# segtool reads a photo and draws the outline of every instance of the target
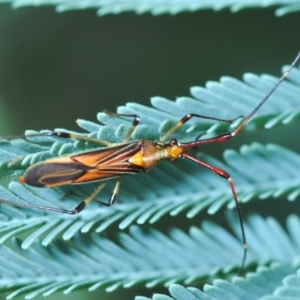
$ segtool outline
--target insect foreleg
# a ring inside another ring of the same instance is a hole
[[[231,120],[216,118],[208,116],[190,113],[191,114],[187,114],[172,127],[171,127],[169,131],[168,131],[160,138],[160,142],[164,142],[170,135],[176,131],[186,123],[194,117],[198,118],[205,119],[222,122],[227,123],[231,123],[241,117],[241,116]]]

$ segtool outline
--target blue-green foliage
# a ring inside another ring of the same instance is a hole
[[[1,271],[0,286],[2,291],[13,290],[9,298],[25,293],[28,298],[41,294],[48,295],[61,290],[67,293],[80,288],[87,288],[92,291],[103,287],[108,291],[144,284],[149,288],[163,285],[168,286],[175,282],[190,286],[222,277],[228,278],[236,273],[241,263],[242,251],[239,228],[235,218],[230,218],[230,225],[237,237],[218,225],[208,222],[191,221],[195,226],[184,227],[186,217],[191,219],[206,211],[210,213],[223,212],[225,207],[235,208],[231,192],[227,181],[191,162],[180,160],[175,163],[163,162],[147,174],[124,177],[118,201],[113,208],[104,207],[92,202],[80,215],[72,216],[1,204],[0,217],[0,261]],[[191,87],[191,96],[178,98],[174,101],[157,96],[151,100],[152,108],[133,103],[119,108],[118,113],[135,114],[141,116],[141,123],[132,134],[132,139],[158,139],[179,119],[186,113],[193,112],[235,121],[231,124],[201,119],[193,119],[172,136],[185,141],[209,137],[221,132],[231,131],[241,120],[238,116],[247,115],[274,84],[278,78],[246,74],[243,82],[224,76],[219,83],[211,82],[205,87]],[[287,219],[287,233],[274,218],[264,218],[254,215],[247,218],[246,233],[250,248],[246,266],[250,269],[259,264],[268,265],[241,279],[235,279],[231,282],[217,280],[210,286],[205,286],[203,291],[172,284],[169,291],[173,299],[223,299],[222,295],[228,295],[226,299],[276,299],[278,293],[292,293],[293,285],[297,281],[299,263],[296,259],[300,248],[299,232],[300,228],[298,216],[290,215]],[[194,153],[198,158],[225,170],[233,177],[241,203],[279,197],[295,201],[300,193],[300,179],[298,175],[300,166],[300,155],[277,145],[253,143],[241,147],[240,151],[225,150],[223,162],[200,152]],[[97,148],[99,145],[48,136],[46,131],[43,136],[34,136],[37,132],[25,132],[26,138],[0,140],[0,167],[2,179],[14,179],[30,165],[48,158]],[[299,121],[300,70],[296,67],[284,83],[244,129],[252,130],[272,127]],[[52,189],[31,187],[12,180],[9,185],[0,187],[0,198],[13,201],[23,201],[40,205],[72,209],[86,196],[92,193],[97,183]],[[133,121],[129,118],[114,118],[99,112],[97,119],[105,125],[78,119],[78,125],[87,131],[87,135],[115,143],[121,142]],[[158,221],[169,220],[168,216],[174,216],[174,225],[168,229],[156,228]],[[115,182],[110,182],[99,196],[102,201],[108,200]],[[119,225],[112,236],[104,237],[100,233],[111,228],[115,224]],[[169,295],[154,295],[152,299],[170,299]],[[236,290],[242,293],[242,298],[238,298]],[[259,288],[255,283],[260,280]]]
[[[47,6],[51,5],[55,6],[57,12],[63,12],[71,10],[97,9],[97,15],[102,16],[108,14],[117,14],[127,12],[134,12],[138,14],[149,13],[154,15],[167,14],[172,14],[172,15],[188,11],[191,12],[210,9],[217,11],[224,9],[230,9],[233,13],[244,9],[273,6],[280,6],[274,11],[278,17],[292,12],[296,12],[300,10],[300,4],[297,2],[292,0],[280,1],[268,1],[268,2],[261,0],[244,1],[228,0],[219,1],[211,0],[197,0],[191,1],[179,0],[175,1],[171,0],[161,0],[157,1],[149,0],[125,0],[121,1],[109,0],[103,1],[99,0],[89,1],[65,1],[67,0],[52,1],[42,0],[37,3],[37,2],[30,0],[16,0],[12,1],[8,0],[2,0],[3,3],[11,3],[14,8],[29,6],[43,5]]]

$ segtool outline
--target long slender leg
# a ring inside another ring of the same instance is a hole
[[[0,141],[2,139],[8,140],[12,140],[20,138],[25,139],[25,140],[29,138],[35,137],[48,136],[52,136],[64,138],[68,138],[85,141],[106,146],[110,146],[112,144],[111,143],[107,141],[81,135],[77,134],[69,133],[60,131],[56,132],[51,132],[41,133],[26,135],[14,136],[0,137]]]
[[[102,140],[95,138],[88,137],[70,133],[62,132],[52,132],[44,134],[50,136],[54,136],[66,138],[70,138],[85,141],[103,145],[110,146],[111,144],[110,142]],[[131,136],[134,130],[139,123],[140,122],[140,118],[136,115],[130,114],[121,114],[110,112],[106,110],[103,112],[109,116],[122,117],[129,117],[133,118],[132,126],[130,128],[128,132],[124,138],[123,137],[123,142],[127,142]]]
[[[236,118],[231,120],[216,118],[208,116],[191,113],[189,114],[187,114],[180,120],[168,131],[160,138],[160,142],[164,142],[170,135],[176,131],[181,127],[188,121],[194,117],[211,120],[218,121],[218,122],[231,123],[235,121],[235,120],[241,117],[240,115],[238,118]]]
[[[16,136],[6,137],[4,138],[9,140],[17,138],[25,138],[44,136],[54,136],[64,138],[69,138],[89,142],[106,146],[111,146],[109,145],[113,144],[107,141],[95,138],[80,135],[61,131],[57,131],[59,132],[51,132],[35,134],[26,136],[24,135],[20,136]],[[132,125],[123,140],[123,142],[127,142],[131,136],[134,130],[139,123],[140,122],[140,118],[136,115],[130,114],[123,114],[113,113],[106,110],[105,109],[104,113],[110,116],[123,117],[129,117],[134,118],[133,121]]]
[[[60,132],[50,132],[44,135],[49,136],[54,136],[64,138],[69,138],[84,141],[89,142],[106,146],[110,146],[111,144],[110,142],[103,140],[86,136],[85,136],[64,132],[58,131]],[[26,136],[29,137],[31,136]]]
[[[121,178],[120,176],[115,186],[111,196],[108,203],[97,200],[93,200],[96,202],[102,205],[109,206],[110,206],[114,205],[115,201],[116,201],[117,197],[120,187],[121,182]]]
[[[119,177],[112,194],[108,203],[103,201],[95,200],[94,199],[105,186],[109,180],[101,182],[101,183],[94,191],[91,195],[86,198],[73,210],[75,213],[79,213],[80,212],[93,200],[98,203],[105,206],[112,206],[115,202],[120,188],[121,178],[122,177]],[[1,199],[0,201],[1,203]]]
[[[82,201],[74,210],[77,214],[78,213],[83,210],[84,207],[86,206],[93,200],[98,203],[105,206],[109,206],[107,207],[114,205],[115,201],[116,201],[118,192],[119,192],[121,180],[121,178],[120,176],[115,186],[111,196],[109,200],[109,202],[105,202],[97,200],[94,200],[94,199],[104,187],[109,180],[103,182],[95,189],[93,193]],[[0,201],[1,203],[1,199]]]
[[[54,136],[66,138],[70,138],[85,141],[103,145],[108,146],[112,145],[111,144],[110,142],[98,139],[80,135],[70,133],[62,132],[50,132],[45,134],[47,136]],[[122,117],[128,117],[133,118],[132,126],[130,128],[128,132],[124,138],[123,137],[123,142],[127,142],[128,141],[137,125],[139,124],[140,120],[139,116],[132,114],[120,114],[112,112],[109,112],[107,109],[103,112],[109,116]],[[40,135],[35,135],[38,136]]]
[[[122,117],[129,117],[133,118],[132,126],[130,128],[128,132],[124,138],[123,137],[123,142],[127,142],[131,136],[134,130],[138,124],[139,124],[140,120],[139,116],[132,114],[120,114],[112,112],[110,112],[107,110],[106,110],[103,112],[109,116]]]
[[[107,183],[109,181],[102,181],[99,186],[95,189],[93,193],[83,200],[74,210],[77,213],[81,212],[99,193],[104,187]],[[102,204],[107,205],[107,203],[103,202],[103,203],[99,201]]]
[[[48,211],[52,211],[62,213],[68,214],[72,215],[78,213],[74,210],[71,211],[57,208],[44,206],[36,205],[31,204],[27,203],[13,201],[2,199],[0,199],[0,203],[5,203],[6,205],[23,207],[39,209]]]
[[[233,181],[228,173],[223,170],[213,166],[190,155],[186,153],[185,153],[181,156],[185,158],[186,158],[212,171],[219,176],[228,180],[232,193],[236,206],[239,222],[242,234],[243,247],[244,251],[242,262],[238,273],[240,276],[244,268],[247,252],[248,246],[246,240],[245,232],[243,223],[242,212],[241,208],[240,203],[238,200]]]
[[[116,184],[112,194],[108,203],[97,200],[94,200],[94,199],[104,187],[107,184],[108,180],[106,181],[101,182],[101,184],[95,189],[93,193],[86,198],[78,205],[72,210],[68,210],[52,207],[37,205],[26,203],[1,199],[0,198],[0,203],[4,203],[8,205],[39,209],[43,210],[69,214],[71,215],[80,213],[89,203],[93,200],[98,203],[105,206],[112,206],[115,202],[120,188],[121,178],[119,178]]]
[[[72,210],[67,210],[58,208],[43,206],[26,203],[21,202],[11,201],[3,199],[0,199],[0,203],[4,203],[13,206],[18,206],[30,208],[34,208],[43,210],[50,211],[58,212],[72,215],[80,213],[86,205],[90,203],[95,197],[104,187],[108,181],[103,181],[94,191],[91,195],[86,198],[78,205]],[[107,203],[104,204],[107,205]]]
[[[63,131],[59,131],[57,132],[51,132],[34,134],[26,136],[26,135],[17,136],[13,136],[3,137],[3,139],[10,140],[18,138],[25,138],[45,136],[54,136],[64,138],[69,138],[73,139],[80,140],[97,144],[106,145],[104,146],[109,146],[113,143],[107,142],[109,141],[102,140],[95,138],[84,136],[76,134],[64,132]],[[132,126],[130,128],[123,140],[123,142],[127,142],[128,141],[137,125],[139,124],[140,120],[139,116],[132,114],[121,114],[110,112],[106,110],[105,109],[104,113],[110,116],[123,117],[129,117],[133,118]]]

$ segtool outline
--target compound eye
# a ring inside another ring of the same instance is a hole
[[[170,140],[170,144],[171,146],[178,145],[178,143],[177,139],[173,138]]]

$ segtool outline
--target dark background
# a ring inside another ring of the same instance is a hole
[[[20,134],[26,129],[51,129],[58,127],[76,129],[75,119],[80,118],[95,120],[96,113],[105,109],[113,110],[129,101],[148,104],[150,97],[159,95],[171,99],[181,96],[189,95],[189,87],[196,85],[204,85],[207,80],[218,80],[223,74],[241,78],[244,72],[267,73],[279,75],[281,66],[291,62],[299,49],[297,30],[300,26],[300,19],[296,13],[280,18],[274,17],[274,9],[259,9],[247,10],[234,14],[226,10],[220,12],[204,11],[193,13],[184,13],[174,16],[165,15],[161,16],[126,14],[97,17],[95,10],[75,11],[59,14],[51,7],[11,9],[8,5],[1,5],[0,21],[0,97],[5,106],[11,126],[9,132],[0,127],[0,135],[11,134]]]
[[[204,85],[207,80],[218,80],[223,75],[230,75],[241,79],[244,72],[267,73],[280,76],[282,65],[290,63],[300,49],[299,37],[300,19],[298,14],[291,14],[281,18],[274,17],[274,9],[252,9],[233,14],[226,10],[220,12],[204,11],[193,13],[184,13],[174,16],[164,15],[155,17],[149,14],[137,15],[130,13],[113,16],[97,17],[95,10],[69,12],[61,14],[56,13],[53,7],[27,8],[13,10],[7,5],[1,5],[0,16],[0,102],[1,108],[0,135],[15,134],[22,134],[25,129],[50,129],[60,127],[77,130],[75,122],[77,118],[96,120],[96,113],[105,109],[114,111],[116,107],[132,101],[148,105],[150,97],[159,95],[170,99],[189,95],[189,86]],[[287,126],[273,136],[270,130],[261,135],[245,133],[241,136],[249,143],[255,140],[276,142],[297,149],[298,145],[294,145],[294,130]],[[145,294],[135,290],[130,297],[124,289],[109,295],[107,299],[133,299],[132,295]],[[62,299],[82,299],[87,293],[81,292]],[[96,299],[106,293],[101,291],[90,295]],[[237,139],[237,145],[241,146],[242,141]],[[59,294],[48,299],[58,299]]]

